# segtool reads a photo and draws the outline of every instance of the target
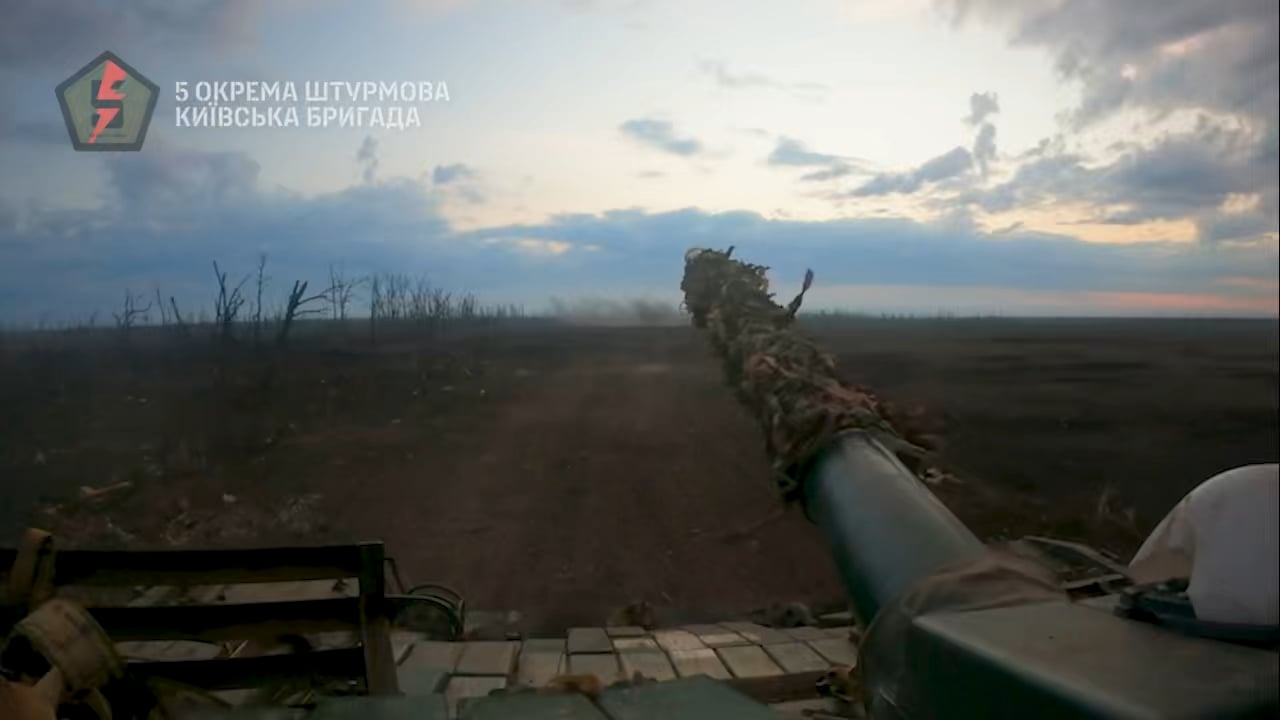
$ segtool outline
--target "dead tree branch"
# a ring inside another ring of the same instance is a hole
[[[126,290],[124,302],[120,312],[112,312],[117,328],[126,333],[140,321],[145,322],[151,306],[150,301],[144,306],[140,306],[142,295],[136,295],[130,290]]]
[[[154,305],[157,309],[160,315],[160,322],[161,326],[167,325],[169,320],[159,287],[155,287],[155,300]]]
[[[265,273],[265,266],[268,258],[265,254],[260,254],[256,274],[256,289],[253,320],[253,339],[255,347],[259,344],[263,322],[263,297],[266,286],[270,279]]]
[[[332,319],[343,321],[347,320],[347,313],[351,303],[356,299],[356,290],[366,280],[362,278],[348,278],[341,267],[329,266],[330,285],[326,292]]]
[[[243,286],[248,282],[250,276],[246,275],[238,284],[230,289],[227,283],[227,273],[221,270],[215,260],[213,266],[219,287],[219,291],[215,303],[215,321],[219,328],[219,335],[223,341],[229,341],[232,337],[233,325],[246,301],[242,293]]]
[[[169,299],[169,303],[171,308],[172,316],[176,324],[183,336],[189,336],[189,329],[187,324],[180,312],[176,303],[176,298],[172,295]]]
[[[307,281],[295,281],[287,301],[280,330],[277,336],[277,346],[283,346],[287,342],[288,334],[296,318],[307,315],[320,313],[324,310],[320,308],[309,309],[304,306],[314,302],[326,300],[327,296],[323,293],[304,298],[308,285]]]

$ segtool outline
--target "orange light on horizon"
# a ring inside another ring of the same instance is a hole
[[[1280,316],[1280,297],[1226,297],[1218,295],[1191,293],[1169,293],[1106,291],[1088,291],[1083,294],[1087,301],[1098,305],[1129,309],[1196,311],[1244,311],[1254,313],[1267,313],[1274,316]]]

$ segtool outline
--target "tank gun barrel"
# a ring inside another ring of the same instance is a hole
[[[688,251],[682,289],[694,323],[707,331],[731,383],[762,424],[775,479],[784,498],[800,502],[825,535],[859,624],[866,628],[881,608],[918,579],[942,567],[981,556],[985,548],[976,536],[928,491],[887,447],[909,445],[883,415],[878,399],[866,390],[845,385],[836,376],[833,360],[791,327],[813,275],[807,272],[804,288],[785,308],[773,302],[763,267],[732,259],[732,247],[727,251],[697,249]]]
[[[801,483],[805,510],[824,534],[859,625],[866,629],[877,614],[919,580],[940,569],[976,559],[986,551],[980,540],[954,515],[880,442],[864,431],[848,431],[835,436],[829,446],[819,452]]]

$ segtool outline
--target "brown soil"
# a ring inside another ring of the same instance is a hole
[[[408,580],[452,583],[475,608],[520,610],[531,631],[602,621],[610,611],[643,598],[659,608],[659,620],[690,621],[737,615],[772,602],[802,600],[821,607],[840,604],[840,586],[816,530],[795,510],[780,516],[755,423],[735,401],[701,337],[687,328],[581,328],[531,323],[427,341],[409,336],[371,348],[359,340],[303,339],[266,383],[266,360],[246,350],[222,357],[198,343],[138,332],[127,347],[107,335],[7,337],[0,350],[0,530],[13,538],[25,522],[51,527],[73,544],[198,546],[384,539]],[[1125,553],[1181,494],[1208,475],[1234,465],[1277,460],[1277,347],[1275,322],[1234,323],[1014,321],[840,321],[809,324],[846,374],[938,426],[946,443],[941,462],[959,478],[934,490],[983,536],[992,539],[1035,532],[1079,538]],[[79,488],[125,481],[132,485],[100,500],[78,500]]]

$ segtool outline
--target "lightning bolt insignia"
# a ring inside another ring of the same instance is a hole
[[[107,60],[104,68],[102,80],[97,95],[97,100],[123,100],[126,96],[116,89],[116,85],[124,81],[127,77],[127,73],[113,61]],[[105,108],[98,108],[96,125],[87,142],[91,144],[95,142],[101,131],[106,128],[119,112],[119,108],[109,107]]]

